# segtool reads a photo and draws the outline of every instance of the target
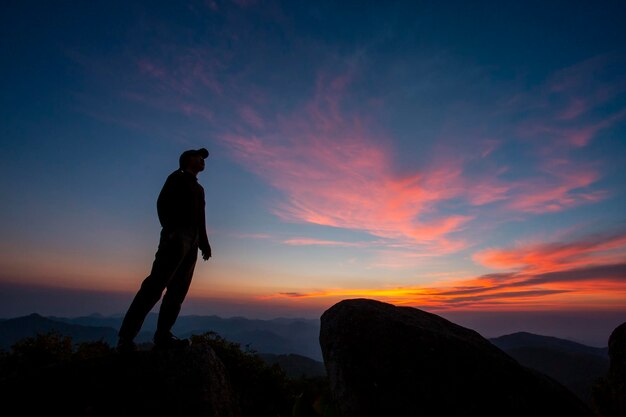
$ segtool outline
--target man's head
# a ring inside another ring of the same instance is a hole
[[[209,155],[208,149],[202,148],[195,150],[188,150],[182,153],[179,158],[179,163],[180,169],[186,170],[196,174],[204,170],[205,165],[204,161]]]

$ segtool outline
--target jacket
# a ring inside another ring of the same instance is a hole
[[[160,223],[164,229],[175,230],[182,230],[197,234],[199,241],[199,248],[202,250],[210,250],[206,229],[205,212],[205,199],[204,188],[199,184],[197,178],[193,175],[180,169],[171,173],[167,178],[157,200],[157,210]]]

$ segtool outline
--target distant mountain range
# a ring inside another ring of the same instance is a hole
[[[591,404],[592,387],[599,378],[606,375],[609,367],[608,348],[597,348],[558,338],[533,334],[525,332],[521,332],[490,339],[492,343],[517,360],[520,364],[539,371],[555,379],[576,394],[588,404]]]
[[[216,316],[180,316],[173,330],[178,337],[186,337],[211,331],[232,342],[239,343],[242,348],[257,352],[268,364],[278,363],[289,376],[319,376],[325,373],[319,340],[320,320],[280,318],[271,320],[248,319],[243,317],[223,318]],[[523,332],[488,339],[523,365],[548,375],[561,383],[589,404],[591,400],[591,387],[599,377],[606,375],[609,365],[607,348],[597,348],[558,338]],[[96,315],[72,318],[46,317],[35,314],[22,317],[0,320],[0,349],[8,350],[17,340],[54,330],[70,337],[76,343],[101,340],[115,346],[117,339],[117,331],[122,321],[121,317],[107,317]],[[150,342],[156,325],[157,314],[150,314],[144,324],[143,330],[136,342]]]
[[[264,353],[260,355],[263,360],[270,365],[277,364],[285,373],[289,378],[298,378],[303,376],[310,377],[321,377],[326,375],[326,371],[323,363],[304,356],[294,354],[280,355]]]
[[[295,354],[321,361],[322,356],[318,341],[319,333],[319,320],[282,318],[267,320],[248,319],[243,317],[223,318],[216,316],[198,316],[190,315],[179,317],[172,331],[179,337],[186,337],[211,331],[232,342],[239,343],[242,348],[260,353],[285,354]],[[117,342],[117,333],[122,321],[122,317],[93,315],[73,318],[55,317],[44,317],[38,314],[9,319],[0,320],[0,349],[8,349],[17,341],[25,337],[54,330],[71,337],[76,342],[95,340],[102,340],[114,347]],[[152,336],[156,328],[157,315],[151,312],[145,320],[142,331],[135,340],[139,343],[152,342]]]
[[[490,339],[490,341],[501,349],[507,351],[523,348],[539,348],[574,353],[587,354],[607,359],[608,357],[608,347],[601,348],[593,347],[567,340],[548,336],[543,336],[526,332],[519,332]]]
[[[55,331],[63,335],[70,336],[75,343],[87,342],[91,341],[102,340],[114,346],[117,340],[117,330],[109,326],[88,326],[56,320],[44,317],[38,314],[31,314],[31,315],[10,319],[0,320],[0,349],[7,350],[16,342],[24,338]]]

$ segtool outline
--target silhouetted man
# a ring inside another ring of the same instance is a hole
[[[118,350],[125,352],[137,350],[134,339],[140,331],[145,318],[161,297],[165,290],[158,317],[157,329],[153,339],[155,348],[170,348],[183,347],[189,344],[188,340],[176,338],[171,332],[191,283],[199,248],[205,261],[211,257],[211,247],[208,240],[205,221],[205,201],[204,190],[197,180],[197,174],[205,169],[205,160],[210,153],[203,149],[183,151],[179,159],[179,169],[169,175],[159,195],[157,202],[158,217],[162,227],[159,244],[150,274],[143,282],[125,316],[119,332]]]

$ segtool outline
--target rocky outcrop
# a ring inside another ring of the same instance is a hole
[[[594,393],[594,403],[600,416],[605,417],[626,417],[626,321],[616,328],[611,334],[609,338],[609,349],[610,367],[607,376],[601,380],[595,388]]]
[[[584,403],[564,387],[548,377],[524,367],[474,331],[457,325],[438,316],[413,308],[401,307],[366,299],[343,300],[323,313],[321,320],[320,342],[333,396],[343,417],[388,416],[554,416],[559,415],[589,417],[593,415]]]
[[[609,380],[613,390],[617,415],[621,417],[626,417],[626,322],[615,329],[612,333],[609,339],[609,353],[610,361]]]
[[[224,366],[210,347],[196,345],[184,349],[164,351],[141,351],[122,355],[116,353],[96,358],[55,365],[3,381],[0,385],[3,395],[3,409],[10,409],[17,415],[109,416],[168,416],[239,417],[241,413],[230,386]]]

